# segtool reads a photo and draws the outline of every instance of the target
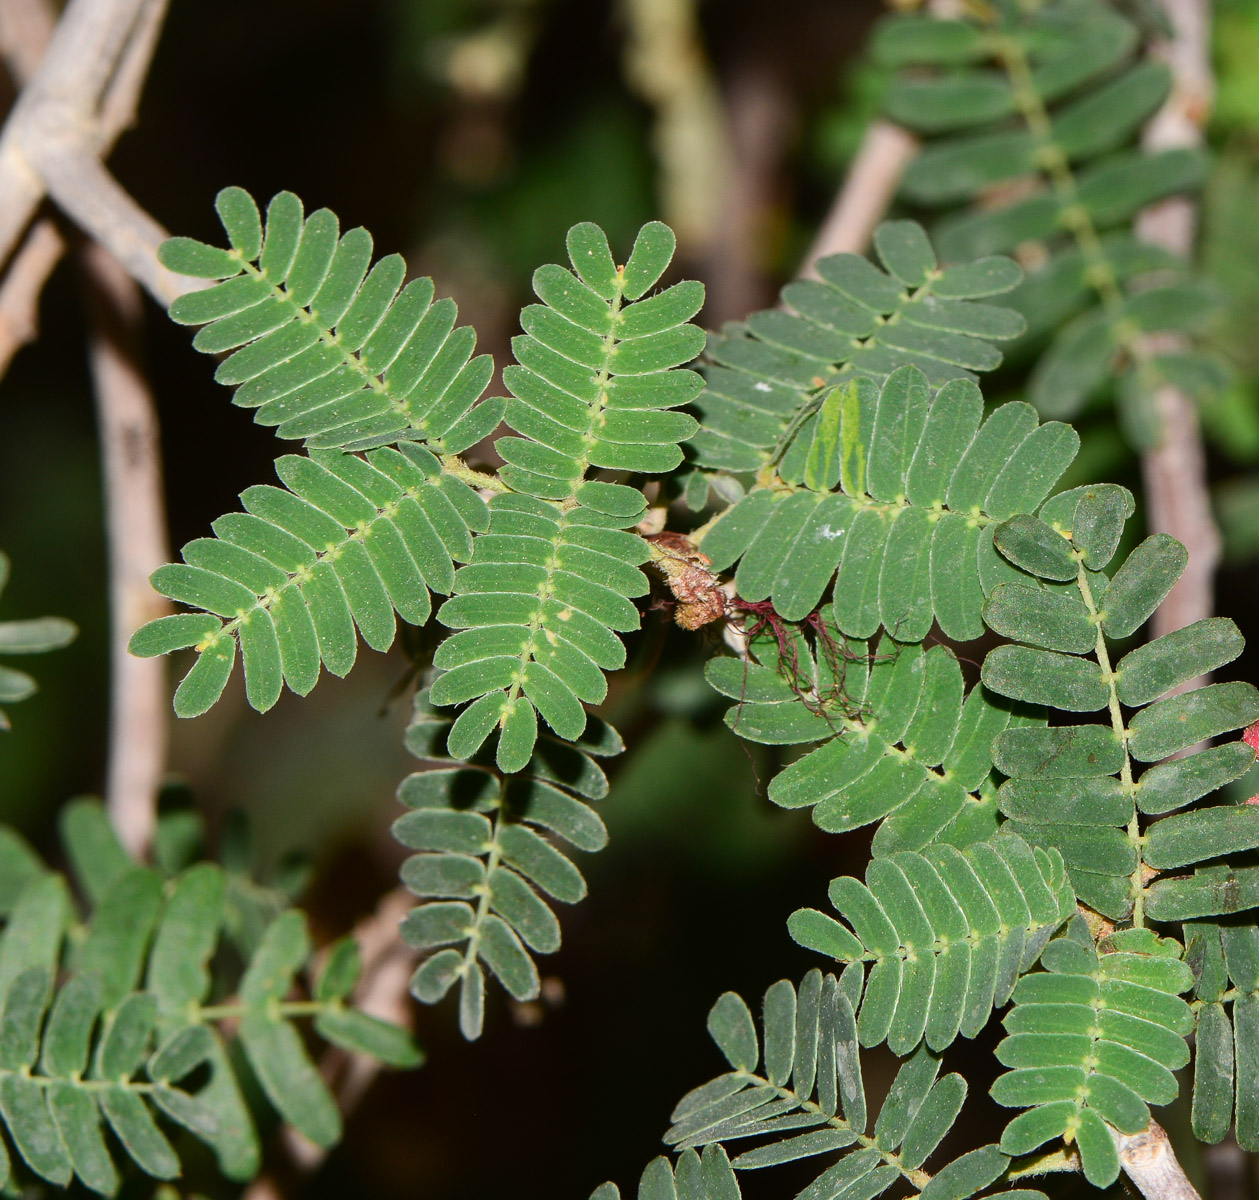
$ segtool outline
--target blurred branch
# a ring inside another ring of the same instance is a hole
[[[131,631],[166,608],[147,583],[149,574],[167,558],[159,437],[153,398],[141,365],[142,297],[131,277],[157,267],[152,251],[165,232],[135,205],[93,154],[82,153],[79,139],[47,156],[52,169],[45,179],[52,193],[72,200],[63,206],[90,233],[125,253],[130,275],[101,244],[87,244],[81,255],[90,321],[89,361],[97,402],[109,560],[111,676],[110,738],[105,801],[116,831],[129,852],[140,859],[146,855],[156,821],[156,801],[165,762],[167,731],[165,670],[159,661],[135,659],[126,652]],[[164,15],[165,0],[142,0],[122,43],[97,26],[97,50],[118,46],[106,76],[85,70],[79,103],[98,106],[93,128],[98,153],[105,153],[132,121]],[[43,86],[60,95],[56,54],[69,54],[59,37],[82,49],[89,41],[90,17],[78,17],[84,28],[67,26],[74,4],[56,26],[48,0],[0,0],[0,51],[24,96]],[[39,292],[67,246],[51,217],[39,217],[29,229],[0,286],[0,374],[22,343],[35,337]],[[4,135],[24,102],[19,98]]]
[[[721,93],[701,39],[696,0],[624,0],[626,31],[624,69],[628,83],[655,109],[654,146],[659,167],[660,199],[665,220],[676,230],[684,253],[696,258],[708,253],[718,235],[719,215],[734,171],[733,150]]]
[[[0,40],[7,65],[19,84],[24,85],[34,74],[51,38],[56,22],[55,14],[48,0],[0,0]]]
[[[160,267],[154,254],[166,231],[134,202],[100,163],[124,128],[130,123],[166,8],[166,0],[70,0],[54,29],[38,15],[35,0],[0,0],[0,34],[4,54],[16,79],[24,85],[0,133],[0,260],[9,260],[46,195],[106,247],[163,306],[195,284]],[[48,45],[41,58],[37,42],[45,37]]]
[[[1147,1200],[1201,1200],[1200,1195],[1189,1180],[1177,1159],[1166,1131],[1152,1118],[1147,1129],[1137,1134],[1125,1135],[1111,1128],[1111,1134],[1118,1151],[1122,1168]]]
[[[41,217],[30,227],[22,244],[13,258],[0,284],[0,376],[4,376],[17,351],[37,338],[39,302],[45,284],[66,250],[67,244],[55,222],[50,217]]]
[[[837,253],[865,253],[875,228],[892,203],[904,171],[917,152],[919,141],[902,127],[878,118],[868,126],[839,192],[801,265],[800,276],[817,279],[816,263],[820,258]]]
[[[399,939],[398,926],[414,902],[405,888],[395,888],[383,896],[374,913],[357,924],[352,932],[360,947],[365,970],[354,993],[354,1007],[387,1021],[410,1027],[413,1021],[408,986],[418,953]],[[382,1068],[377,1060],[331,1047],[320,1061],[320,1073],[331,1082],[342,1113],[348,1116],[357,1107]],[[328,1153],[285,1125],[281,1136],[290,1172],[308,1176],[321,1165]],[[283,1194],[272,1171],[250,1183],[241,1200],[273,1200]]]
[[[1153,618],[1153,635],[1158,636],[1210,616],[1214,610],[1214,576],[1220,557],[1220,538],[1210,507],[1205,456],[1195,400],[1179,389],[1168,385],[1159,387],[1155,398],[1162,425],[1162,441],[1141,458],[1151,530],[1170,533],[1191,550],[1187,569]],[[1172,38],[1153,46],[1153,53],[1167,60],[1173,75],[1172,94],[1144,132],[1143,145],[1148,150],[1200,145],[1214,90],[1209,57],[1210,0],[1161,0],[1172,29]],[[1189,197],[1174,197],[1146,210],[1137,222],[1138,237],[1186,259],[1193,253],[1196,229],[1196,205]],[[1160,334],[1146,343],[1153,354],[1180,348],[1179,341]]]
[[[99,421],[109,569],[111,689],[109,748],[105,799],[111,822],[127,850],[138,859],[146,857],[156,823],[156,802],[166,760],[168,717],[165,664],[160,660],[131,657],[127,648],[131,633],[143,623],[166,612],[167,606],[147,582],[152,571],[168,560],[159,432],[153,397],[142,367],[143,308],[141,290],[107,250],[92,242],[81,252],[90,318],[89,356]]]

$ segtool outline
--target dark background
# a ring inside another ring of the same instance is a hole
[[[821,836],[802,815],[775,811],[762,796],[775,764],[730,736],[698,666],[713,647],[649,613],[605,709],[632,749],[614,765],[612,797],[602,805],[613,845],[582,863],[592,894],[563,918],[564,949],[543,963],[548,1004],[514,1007],[495,989],[482,1042],[462,1045],[450,1004],[417,1011],[417,1035],[431,1057],[423,1071],[379,1081],[321,1172],[290,1193],[444,1200],[471,1196],[581,1197],[609,1176],[626,1188],[655,1153],[675,1099],[722,1068],[702,1029],[708,1006],[727,987],[755,1000],[771,981],[818,964],[785,936],[784,919],[796,906],[822,904],[829,877],[862,869],[865,842]],[[563,234],[574,220],[598,220],[622,253],[642,221],[664,215],[651,109],[624,77],[624,12],[605,0],[223,0],[173,5],[137,122],[111,160],[119,179],[169,229],[216,242],[215,191],[239,183],[262,201],[285,187],[373,232],[379,254],[402,250],[414,275],[430,273],[502,365],[534,265],[563,257]],[[74,647],[36,663],[42,694],[14,711],[15,733],[0,736],[0,815],[55,858],[55,812],[67,797],[101,789],[107,712],[104,555],[95,436],[78,278],[67,264],[47,288],[39,344],[22,352],[0,388],[0,542],[15,564],[2,616],[68,615],[83,629]],[[702,5],[703,37],[735,137],[736,168],[707,202],[716,234],[681,242],[678,268],[709,283],[708,324],[768,304],[807,246],[879,93],[879,76],[858,58],[878,6],[868,0],[723,0]],[[324,679],[305,702],[287,693],[265,717],[247,709],[238,676],[212,713],[175,728],[171,767],[215,827],[234,808],[249,814],[263,874],[292,849],[308,853],[316,870],[306,902],[322,936],[343,933],[393,884],[401,852],[388,835],[397,783],[414,764],[400,745],[410,701],[389,696],[409,667],[400,650],[380,657],[364,649],[349,680]],[[271,481],[278,444],[212,382],[213,365],[150,304],[146,346],[164,434],[171,545],[202,535],[248,484]],[[1253,190],[1259,84],[1236,52],[1224,75],[1206,252],[1232,271],[1235,355],[1249,391],[1233,401],[1252,420],[1256,278],[1224,251]],[[1231,533],[1219,608],[1253,633],[1255,572],[1244,554],[1259,538],[1244,512]],[[1070,482],[1107,476],[1136,486],[1135,468],[1105,412],[1084,420],[1085,450]],[[1235,459],[1213,459],[1214,475],[1244,485],[1259,439],[1240,431]],[[1233,44],[1259,31],[1254,1],[1225,7]],[[745,1183],[749,1197],[791,1194],[784,1171]],[[484,65],[482,45],[506,46],[519,72]],[[971,1078],[974,1121],[985,1131],[984,1078]],[[1018,386],[1018,365],[997,377],[994,397]],[[230,1190],[197,1172],[190,1182],[217,1194]],[[876,1054],[872,1091],[887,1086]],[[973,1061],[994,1066],[984,1043]]]

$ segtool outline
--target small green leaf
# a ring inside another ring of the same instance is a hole
[[[347,934],[328,949],[314,986],[314,998],[320,1001],[329,1001],[344,998],[350,994],[361,976],[363,967],[361,954],[357,940]]]
[[[318,1014],[315,1020],[315,1030],[329,1042],[356,1053],[366,1055],[394,1068],[413,1068],[422,1065],[424,1056],[406,1029],[353,1009],[333,1008]]]
[[[257,206],[248,192],[239,187],[228,187],[221,190],[216,197],[215,206],[233,247],[245,261],[252,261],[258,258],[263,245],[263,233],[261,219]]]
[[[1182,573],[1189,555],[1182,544],[1165,534],[1153,534],[1138,545],[1115,574],[1106,590],[1097,600],[1103,616],[1103,628],[1109,637],[1118,638],[1130,636],[1153,614]]]
[[[571,227],[567,236],[567,249],[574,268],[584,283],[605,300],[612,300],[618,292],[617,268],[609,247],[606,235],[596,224],[584,222]]]
[[[735,993],[726,991],[713,1006],[708,1016],[708,1030],[714,1041],[735,1070],[754,1071],[760,1060],[758,1041],[752,1016],[744,1001]]]
[[[1157,702],[1135,714],[1129,723],[1131,734],[1129,745],[1130,753],[1140,761],[1151,762],[1165,758],[1202,740],[1253,724],[1259,717],[1259,692],[1249,683],[1232,682],[1210,685]]]
[[[1072,656],[1020,646],[999,646],[989,653],[983,664],[982,680],[987,687],[1009,698],[1075,712],[1089,712],[1104,708],[1108,702],[1109,692],[1096,663]]]
[[[242,261],[230,252],[184,237],[176,237],[166,240],[158,249],[158,260],[171,271],[198,278],[225,279],[239,274],[242,269]]]
[[[881,260],[888,271],[903,284],[911,288],[921,287],[936,268],[935,254],[922,226],[912,221],[885,221],[878,226],[874,234],[875,247]]]
[[[1004,556],[1020,568],[1042,578],[1063,581],[1075,579],[1079,572],[1079,563],[1072,553],[1071,544],[1059,533],[1036,517],[1024,514],[1012,518],[998,526],[995,535],[995,544]]]
[[[676,239],[671,229],[660,221],[653,221],[643,226],[636,237],[630,257],[624,266],[622,287],[626,300],[636,300],[656,284],[670,263],[676,248]]]
[[[1135,706],[1145,705],[1179,684],[1212,671],[1236,658],[1244,647],[1245,641],[1234,622],[1226,618],[1207,618],[1160,637],[1130,652],[1116,665],[1118,698],[1124,705]]]
[[[998,735],[993,745],[993,765],[1011,778],[1076,778],[1117,774],[1123,765],[1124,755],[1123,746],[1110,726],[1080,725],[1053,728],[1021,727],[1007,730]]]
[[[340,1112],[326,1084],[309,1058],[297,1032],[289,1022],[271,1017],[263,1011],[246,1011],[240,1022],[240,1037],[250,1064],[270,1101],[287,1122],[317,1145],[330,1147],[340,1139],[342,1126]]]

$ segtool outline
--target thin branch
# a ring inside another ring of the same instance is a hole
[[[837,253],[863,253],[867,248],[874,230],[892,202],[904,172],[919,149],[918,139],[904,129],[886,120],[877,119],[868,126],[840,190],[802,263],[800,276],[817,279],[816,263],[820,258]]]
[[[1174,536],[1192,551],[1186,571],[1152,619],[1155,637],[1212,615],[1214,608],[1214,577],[1220,555],[1220,538],[1210,508],[1206,463],[1197,411],[1193,399],[1181,390],[1166,384],[1158,389],[1155,399],[1162,426],[1161,444],[1142,455],[1142,468],[1151,528]],[[1154,53],[1168,61],[1173,73],[1173,93],[1145,131],[1142,144],[1149,150],[1202,145],[1202,127],[1209,112],[1213,88],[1209,56],[1210,0],[1161,0],[1172,28],[1172,38],[1154,47]],[[1196,230],[1196,205],[1188,197],[1174,197],[1144,212],[1137,223],[1138,237],[1187,259],[1192,254]],[[1150,348],[1161,354],[1179,347],[1179,340],[1156,334]]]
[[[57,205],[88,234],[109,250],[132,278],[139,283],[165,308],[178,296],[189,290],[190,281],[169,271],[157,261],[156,250],[169,235],[166,230],[134,201],[93,153],[84,138],[50,118],[44,127],[35,161]]]
[[[734,173],[731,133],[719,85],[702,39],[697,0],[627,0],[622,9],[626,32],[623,62],[626,80],[654,108],[653,144],[658,165],[658,190],[665,220],[674,228],[684,253],[696,258],[709,253],[718,234],[722,208]]]
[[[42,289],[66,249],[66,241],[50,218],[44,217],[32,224],[0,284],[0,377],[5,373],[17,351],[36,336],[38,303]],[[148,70],[166,9],[166,0],[145,0],[105,89],[97,122],[97,154],[106,155],[122,132],[134,121],[140,91]],[[0,0],[0,51],[17,85],[30,84],[49,45],[55,26],[54,12],[47,0]],[[121,208],[130,221],[107,222],[132,229],[130,260],[148,275],[164,304],[189,286],[189,281],[162,271],[148,254],[154,238],[162,235],[161,227],[136,215],[135,205],[126,198]],[[102,232],[107,216],[100,197],[94,199],[96,232]],[[89,189],[99,175],[74,182]],[[110,191],[117,207],[117,185],[110,179]],[[72,177],[74,161],[61,170]],[[63,178],[62,195],[68,185]]]
[[[157,419],[153,399],[141,366],[142,299],[129,274],[99,245],[86,245],[81,255],[91,327],[89,357],[98,410],[110,572],[111,662],[110,742],[105,801],[119,838],[135,857],[145,857],[155,825],[157,795],[165,765],[168,720],[165,671],[157,660],[139,660],[126,653],[130,632],[166,608],[147,583],[149,574],[168,558]],[[63,95],[67,82],[77,82],[83,92],[76,101],[32,109],[31,128],[75,118],[69,154],[54,138],[40,147],[62,174],[45,172],[52,191],[64,195],[88,194],[89,211],[72,213],[90,232],[100,234],[105,203],[132,209],[127,239],[113,238],[129,247],[132,272],[152,274],[157,265],[152,253],[156,224],[139,211],[94,156],[107,151],[133,118],[166,8],[165,0],[144,0],[125,28],[97,31],[109,57],[95,73],[68,81],[57,70],[57,37],[48,0],[0,0],[0,49],[15,80],[36,94]],[[47,216],[35,221],[0,287],[0,374],[23,339],[33,337],[39,292],[66,247],[60,232]],[[95,153],[83,151],[82,106],[100,106],[100,117],[88,125],[97,145]],[[81,49],[87,36],[81,30],[74,42]],[[6,341],[6,318],[13,332]]]
[[[0,41],[7,64],[19,83],[24,85],[35,72],[51,38],[56,22],[55,12],[47,0],[0,0]]]
[[[37,20],[0,22],[0,37],[7,37],[4,52],[16,77],[27,82],[0,132],[0,260],[8,259],[46,194],[108,249],[163,305],[198,283],[169,273],[155,261],[155,249],[167,234],[160,224],[142,210],[100,162],[132,118],[166,8],[166,0],[70,0],[33,75],[29,72],[40,27]]]
[[[166,759],[168,715],[166,674],[162,660],[133,658],[126,649],[131,633],[143,623],[166,612],[167,606],[147,582],[151,572],[168,560],[158,427],[153,397],[141,365],[142,296],[127,272],[100,245],[88,244],[81,253],[91,318],[90,363],[98,411],[109,562],[111,689],[109,750],[105,805],[121,842],[136,859],[146,857],[156,821],[156,802]]]
[[[1176,1157],[1167,1132],[1152,1118],[1147,1129],[1137,1134],[1124,1135],[1111,1127],[1110,1131],[1118,1152],[1122,1168],[1147,1200],[1201,1200],[1200,1195],[1188,1178]]]
[[[17,351],[37,338],[39,302],[45,284],[66,250],[66,240],[50,217],[41,217],[30,227],[23,242],[0,283],[0,377],[5,375]]]
[[[138,16],[100,104],[98,119],[103,146],[110,149],[121,134],[134,124],[142,91],[150,68],[167,12],[168,0],[150,0]]]

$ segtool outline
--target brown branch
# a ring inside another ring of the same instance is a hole
[[[168,558],[158,425],[152,393],[142,368],[141,335],[143,311],[140,289],[111,255],[98,244],[88,244],[81,254],[91,321],[89,355],[99,423],[109,565],[111,688],[109,751],[105,797],[108,814],[120,839],[134,858],[146,857],[156,822],[156,803],[166,758],[168,721],[167,686],[164,660],[133,658],[126,648],[133,630],[168,609],[149,584],[149,575]]]
[[[1200,1195],[1188,1178],[1176,1157],[1167,1132],[1152,1118],[1147,1129],[1137,1134],[1124,1135],[1111,1127],[1110,1131],[1118,1152],[1122,1168],[1147,1200],[1201,1200]]]
[[[19,84],[24,85],[34,74],[51,38],[56,22],[55,12],[47,0],[0,0],[0,45],[10,70]]]
[[[1159,386],[1155,399],[1162,426],[1161,442],[1142,456],[1142,468],[1151,529],[1171,534],[1191,550],[1187,569],[1152,619],[1155,637],[1210,616],[1214,610],[1214,577],[1220,555],[1220,540],[1210,507],[1205,454],[1194,400],[1175,386]],[[1149,150],[1200,145],[1213,91],[1209,54],[1210,0],[1161,0],[1172,27],[1172,38],[1155,46],[1152,52],[1168,61],[1173,73],[1173,93],[1145,131],[1142,144]],[[1137,236],[1186,259],[1192,255],[1196,229],[1196,205],[1189,197],[1174,197],[1148,209],[1138,220]],[[1147,347],[1157,354],[1183,346],[1183,339],[1160,334],[1147,339]]]
[[[817,279],[816,263],[820,258],[837,253],[863,253],[867,248],[874,230],[892,202],[905,169],[918,151],[919,142],[912,134],[889,121],[878,118],[868,126],[840,190],[801,265],[800,277]]]
[[[190,281],[165,269],[157,260],[156,252],[169,233],[133,200],[91,150],[87,140],[71,128],[59,127],[56,118],[50,118],[43,126],[36,162],[56,204],[90,236],[109,249],[114,258],[164,307],[190,288]]]

